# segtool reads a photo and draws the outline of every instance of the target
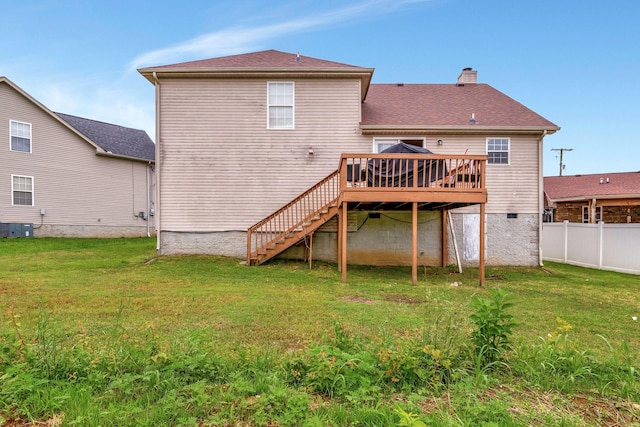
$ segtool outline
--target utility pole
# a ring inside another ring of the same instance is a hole
[[[565,165],[563,163],[563,154],[566,150],[568,152],[574,150],[571,148],[560,148],[558,149],[551,149],[551,151],[559,151],[560,153],[559,160],[560,158],[559,169],[559,176],[562,176],[562,173],[565,167]]]

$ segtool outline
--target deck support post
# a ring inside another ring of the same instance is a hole
[[[309,234],[309,244],[307,249],[308,251],[308,256],[309,270],[313,269],[312,268],[313,245],[313,243],[314,231]]]
[[[412,284],[415,285],[417,284],[417,271],[418,257],[417,253],[418,247],[418,203],[413,201],[412,206]]]
[[[336,251],[337,257],[336,262],[338,267],[338,271],[341,272],[342,270],[342,259],[341,255],[342,247],[342,218],[341,207],[339,207],[337,217],[337,229],[336,244],[337,246]]]
[[[485,278],[485,203],[481,203],[480,208],[479,245],[479,283],[482,288],[484,286]]]
[[[342,206],[342,211],[340,215],[341,227],[341,252],[342,276],[342,281],[345,282],[347,281],[347,207],[348,203],[345,201]]]
[[[448,224],[447,220],[448,214],[448,210],[441,207],[441,226],[442,234],[441,261],[442,261],[441,265],[444,269],[447,265],[449,256],[448,251]]]
[[[246,264],[247,266],[251,266],[251,244],[252,234],[250,228],[247,232],[247,251]]]

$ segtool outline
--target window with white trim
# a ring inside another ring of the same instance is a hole
[[[31,124],[17,121],[10,120],[10,151],[17,151],[31,153]]]
[[[590,223],[590,210],[589,206],[583,206],[582,209],[582,223]],[[595,211],[595,223],[598,223],[602,221],[603,212],[602,211],[602,206],[596,206]]]
[[[487,146],[488,164],[500,164],[509,165],[510,143],[509,138],[487,138]]]
[[[268,102],[268,129],[294,129],[294,82],[268,82],[268,88],[267,92]]]
[[[12,204],[15,205],[34,206],[34,194],[33,177],[26,176],[12,175]]]
[[[374,153],[379,153],[392,146],[402,142],[419,147],[424,147],[425,143],[424,138],[414,139],[409,139],[387,138],[374,138]]]

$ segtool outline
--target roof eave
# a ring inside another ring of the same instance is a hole
[[[180,68],[150,67],[138,69],[138,72],[150,82],[155,85],[157,80],[163,78],[217,78],[221,79],[230,78],[307,78],[311,77],[320,78],[358,78],[362,81],[361,96],[361,100],[365,99],[369,88],[374,70],[374,68],[356,68],[352,69],[344,68],[277,68],[234,68],[214,69]]]
[[[493,126],[471,125],[463,126],[447,125],[362,125],[360,127],[363,135],[368,135],[377,134],[381,135],[392,134],[494,134],[498,133],[519,134],[553,134],[561,128],[554,126]]]
[[[589,201],[594,199],[601,200],[629,199],[640,199],[640,194],[634,193],[629,194],[605,195],[580,195],[563,197],[555,198],[549,197],[549,201],[555,203],[569,202],[584,201]]]
[[[155,160],[123,155],[110,152],[102,150],[103,151],[97,151],[96,155],[102,156],[129,160],[147,163],[155,164]]]

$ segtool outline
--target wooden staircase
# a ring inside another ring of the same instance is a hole
[[[248,229],[247,240],[247,265],[258,265],[263,263],[303,240],[307,236],[315,231],[332,218],[339,212],[340,202],[340,175],[338,169],[318,183],[278,210]]]

